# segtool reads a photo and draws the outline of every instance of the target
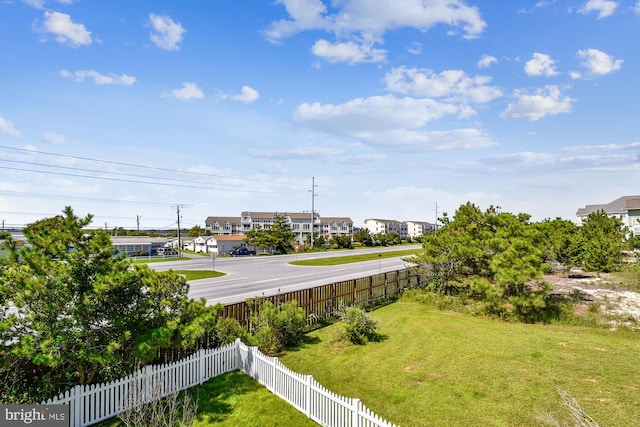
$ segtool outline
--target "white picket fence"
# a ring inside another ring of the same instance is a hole
[[[290,370],[275,357],[266,356],[255,347],[249,347],[239,340],[219,349],[201,350],[193,355],[179,361],[162,365],[149,365],[126,377],[107,384],[79,385],[42,404],[68,404],[70,408],[70,427],[82,427],[92,425],[122,413],[142,400],[146,403],[195,386],[224,373],[240,370],[249,375],[268,389],[322,426],[349,427],[396,427],[373,413],[356,398],[347,398],[331,392],[315,381],[311,375],[303,375]]]

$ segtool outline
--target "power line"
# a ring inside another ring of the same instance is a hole
[[[8,167],[6,166],[0,166],[0,169],[4,169],[25,172],[29,172],[61,176],[85,178],[132,183],[162,186],[184,188],[225,191],[244,192],[251,192],[250,190],[234,189],[230,189],[213,186],[206,186],[179,184],[164,183],[149,181],[145,181],[129,179],[123,179],[111,177],[104,177],[78,174],[28,169]],[[276,191],[270,190],[263,190],[267,193],[277,193]],[[100,173],[109,174],[106,172],[97,172]]]
[[[111,199],[98,198],[75,196],[71,196],[51,194],[34,193],[28,192],[6,191],[0,190],[0,195],[4,195],[12,197],[21,197],[33,199],[38,199],[61,200],[70,201],[68,200],[112,204],[142,205],[155,206],[171,206],[167,203],[153,202],[138,201]]]
[[[55,153],[25,149],[0,145],[0,148],[28,153],[32,155],[34,154],[54,156],[58,157],[102,163],[116,165],[139,168],[163,172],[168,172],[200,176],[214,178],[230,179],[231,180],[251,182],[257,182],[261,184],[265,184],[263,180],[256,179],[242,178],[197,172],[157,167],[123,162],[119,162],[78,156],[66,155]],[[279,184],[293,187],[302,187],[303,184],[287,183],[281,183]]]

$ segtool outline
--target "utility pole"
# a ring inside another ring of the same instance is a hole
[[[312,177],[312,187],[310,191],[311,191],[312,197],[311,218],[311,240],[310,238],[311,249],[313,249],[314,243],[315,218],[315,209],[314,205],[315,197],[318,194],[315,194],[315,187],[317,187],[317,185],[315,185],[315,177]]]
[[[140,235],[140,219],[141,219],[140,215],[136,215],[137,227],[137,235]]]
[[[181,256],[181,239],[180,218],[180,208],[184,206],[181,205],[176,205],[177,217],[177,238],[178,242],[177,255],[179,259]]]
[[[436,201],[435,214],[435,231],[439,230],[438,229],[438,205]]]

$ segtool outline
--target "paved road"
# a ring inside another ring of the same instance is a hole
[[[226,273],[226,276],[190,281],[190,297],[198,299],[204,297],[209,304],[239,302],[255,296],[272,295],[365,276],[406,268],[407,264],[398,257],[332,266],[311,267],[289,265],[291,261],[298,260],[351,255],[372,252],[394,251],[421,247],[420,246],[367,249],[292,255],[241,257],[232,258],[226,257],[217,258],[213,262],[211,258],[197,257],[187,261],[179,261],[149,264],[151,268],[160,271],[171,269],[178,270],[201,270],[214,269]]]

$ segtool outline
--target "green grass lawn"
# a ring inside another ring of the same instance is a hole
[[[411,250],[405,250],[367,254],[363,254],[346,256],[341,256],[318,259],[295,261],[289,263],[293,265],[306,266],[327,266],[344,264],[358,262],[376,260],[383,258],[391,258],[401,256],[412,256],[419,253],[421,249],[413,249]]]
[[[188,390],[191,397],[198,400],[197,414],[193,427],[211,426],[230,427],[278,427],[282,426],[309,427],[318,426],[295,408],[273,394],[263,386],[244,373],[236,371],[213,378],[202,385]],[[100,427],[121,427],[125,425],[117,418],[112,418],[96,425]]]
[[[309,343],[281,357],[281,361],[292,370],[311,375],[328,389],[348,397],[358,397],[368,407],[379,415],[401,426],[541,426],[536,417],[547,411],[560,419],[568,419],[559,402],[558,389],[568,392],[602,426],[640,426],[640,334],[636,332],[558,325],[538,325],[516,324],[456,313],[439,311],[407,298],[370,313],[379,323],[383,341],[362,346],[346,345],[337,340],[338,324],[309,333]]]
[[[177,274],[182,274],[186,276],[186,280],[188,281],[207,278],[224,276],[226,274],[221,272],[209,270],[170,270]]]

